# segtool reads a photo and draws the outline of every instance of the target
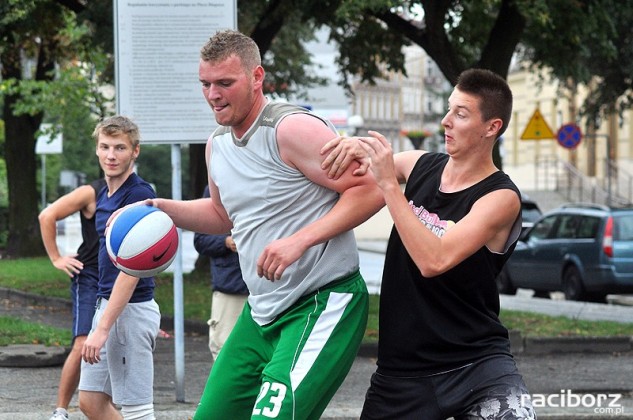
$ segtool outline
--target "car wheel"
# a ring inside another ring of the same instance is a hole
[[[584,287],[582,283],[580,273],[578,269],[574,266],[569,266],[565,271],[563,275],[563,290],[566,301],[567,300],[579,301],[585,299],[585,294]]]
[[[515,295],[517,291],[517,288],[513,286],[507,270],[503,268],[497,277],[496,280],[498,291],[500,294]]]

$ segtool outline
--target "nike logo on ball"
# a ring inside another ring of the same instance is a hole
[[[169,250],[171,245],[164,251],[164,252],[159,255],[154,255],[153,257],[153,261],[156,262],[160,260],[168,251]]]

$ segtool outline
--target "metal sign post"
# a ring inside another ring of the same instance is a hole
[[[174,270],[173,294],[174,304],[174,317],[175,355],[176,395],[177,402],[185,402],[184,385],[184,313],[182,252],[183,246],[181,245],[177,249],[176,259],[177,263]],[[171,148],[172,176],[172,199],[177,200],[182,200],[181,185],[181,157],[179,144],[173,144]],[[178,230],[179,240],[179,244],[182,239],[182,232],[180,228]]]
[[[182,200],[180,148],[182,144],[195,143],[205,143],[216,124],[209,107],[201,94],[198,79],[199,51],[203,44],[216,32],[223,29],[237,29],[237,9],[236,0],[228,0],[212,2],[192,2],[180,0],[145,0],[141,2],[114,0],[115,71],[117,113],[131,117],[139,127],[143,144],[172,144],[172,199]],[[180,246],[173,264],[174,270],[174,322],[176,389],[176,400],[184,403],[184,317],[182,267],[182,246]]]
[[[38,137],[35,150],[37,154],[41,155],[41,207],[43,210],[46,206],[47,189],[46,182],[46,154],[61,154],[63,150],[63,138],[61,132],[54,137],[49,134],[46,134],[47,131],[51,129],[51,124],[41,124],[40,129],[44,133]]]

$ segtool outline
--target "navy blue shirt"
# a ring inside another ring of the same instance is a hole
[[[214,290],[224,293],[246,295],[248,294],[248,289],[243,279],[239,263],[239,258],[237,253],[226,247],[225,240],[228,235],[224,234],[216,235],[194,233],[194,246],[198,253],[210,257],[210,266],[212,286]],[[209,191],[207,186],[202,197],[209,197]]]
[[[124,183],[112,196],[108,198],[108,188],[103,188],[97,197],[96,218],[96,226],[99,237],[99,279],[97,297],[109,299],[116,279],[121,271],[112,264],[107,252],[105,240],[105,227],[107,221],[114,211],[127,205],[150,198],[155,198],[156,195],[150,184],[145,181],[133,172]],[[140,278],[130,299],[130,303],[144,302],[153,299],[155,284],[154,277]]]

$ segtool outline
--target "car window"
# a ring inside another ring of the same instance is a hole
[[[595,239],[596,237],[601,218],[587,216],[581,218],[579,226],[577,232],[577,238],[588,239]]]
[[[614,240],[627,241],[633,240],[633,215],[624,216],[616,217],[614,221]]]
[[[536,224],[535,224],[533,228],[530,232],[529,237],[530,240],[535,239],[535,240],[548,238],[556,221],[556,216],[554,215],[545,218],[540,221]]]
[[[580,222],[580,217],[576,215],[562,215],[560,218],[560,223],[557,231],[555,237],[565,239],[576,238],[576,232]]]

